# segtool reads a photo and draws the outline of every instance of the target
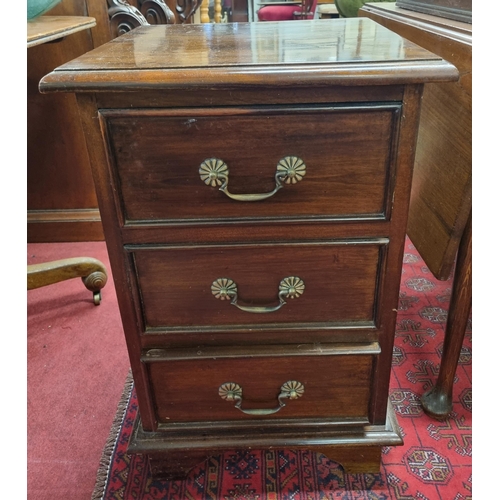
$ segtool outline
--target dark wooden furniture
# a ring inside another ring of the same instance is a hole
[[[111,34],[113,38],[124,34],[140,26],[147,25],[192,23],[194,14],[201,4],[201,0],[107,0]]]
[[[130,2],[126,0],[107,0],[110,29],[113,38],[120,36],[140,26],[152,24],[174,24],[178,18],[165,2],[164,0],[133,0]]]
[[[103,234],[97,200],[75,96],[70,94],[40,95],[38,88],[39,79],[55,68],[111,39],[106,2],[101,0],[65,0],[50,11],[50,17],[88,19],[93,17],[95,25],[91,28],[82,30],[51,43],[38,44],[27,50],[27,242],[83,241],[102,240]]]
[[[248,5],[248,0],[231,0],[231,16],[229,20],[231,22],[248,22],[249,18]]]
[[[50,11],[50,17],[67,18],[95,19],[94,26],[65,37],[54,43],[37,44],[27,51],[27,143],[28,147],[27,168],[27,236],[29,242],[84,241],[102,240],[104,236],[89,161],[75,97],[69,94],[39,95],[38,84],[41,78],[58,66],[140,25],[174,22],[175,16],[163,0],[133,0],[129,3],[124,0],[65,0]],[[169,0],[179,22],[184,22],[198,5],[197,0]]]
[[[104,265],[97,259],[85,257],[60,260],[46,263],[31,265],[27,266],[27,289],[29,290],[42,287],[69,279],[81,277],[85,286],[93,293],[93,300],[95,305],[99,305],[101,300],[101,290],[107,282],[107,273]],[[27,22],[27,44],[28,48],[60,40],[65,37],[94,27],[96,23],[94,18],[79,16],[42,16]]]
[[[396,6],[404,9],[440,17],[461,22],[472,23],[472,0],[396,0]]]
[[[455,65],[461,74],[458,82],[429,84],[424,91],[408,225],[408,234],[431,271],[438,279],[445,280],[449,278],[457,258],[452,296],[450,303],[441,366],[436,384],[431,391],[422,397],[422,403],[428,414],[437,418],[444,418],[451,412],[453,382],[464,336],[471,309],[472,293],[471,275],[472,271],[472,92],[472,25],[397,8],[394,4],[368,3],[359,11],[359,15],[368,17],[425,48],[432,50]]]
[[[367,19],[239,24],[237,30],[230,24],[142,27],[59,68],[41,80],[41,92],[77,92],[141,412],[128,449],[148,455],[154,476],[177,477],[208,456],[225,448],[281,447],[312,448],[338,461],[349,471],[379,471],[381,446],[402,444],[388,395],[393,341],[421,94],[424,83],[457,79],[454,66]]]

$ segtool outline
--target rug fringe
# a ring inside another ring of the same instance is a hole
[[[124,388],[121,396],[110,432],[102,453],[97,474],[95,486],[90,500],[102,500],[104,495],[114,451],[118,437],[126,412],[133,386],[133,379],[131,371],[128,372]]]

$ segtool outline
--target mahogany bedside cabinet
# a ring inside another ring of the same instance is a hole
[[[392,351],[410,190],[423,84],[458,79],[456,67],[370,20],[353,18],[287,22],[142,26],[62,66],[41,80],[41,92],[75,92],[79,102],[139,405],[139,414],[128,451],[147,455],[154,477],[177,478],[211,455],[235,448],[311,448],[342,464],[347,472],[378,472],[382,447],[403,444],[388,396]]]

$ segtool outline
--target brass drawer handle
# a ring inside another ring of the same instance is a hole
[[[228,278],[219,278],[214,281],[211,286],[212,293],[217,299],[224,300],[230,300],[230,303],[243,311],[255,313],[268,313],[276,311],[286,304],[285,298],[298,298],[304,293],[305,285],[301,278],[292,276],[283,279],[280,283],[278,296],[279,300],[279,304],[275,306],[246,306],[238,303],[237,286],[233,280]]]
[[[272,196],[286,184],[295,184],[305,176],[306,172],[306,166],[301,158],[294,156],[287,156],[278,161],[275,177],[275,189],[271,192],[259,194],[233,194],[228,191],[229,171],[227,164],[223,160],[216,158],[210,158],[203,161],[200,166],[199,171],[201,180],[207,185],[213,187],[220,186],[219,190],[226,194],[230,198],[237,201],[244,201],[248,202],[264,200]]]
[[[281,386],[281,391],[278,397],[279,406],[269,409],[245,409],[241,408],[243,400],[242,389],[240,385],[233,382],[229,382],[222,384],[219,388],[219,395],[222,399],[235,402],[235,407],[244,413],[250,415],[269,415],[277,412],[286,405],[283,399],[297,399],[302,396],[305,390],[303,384],[297,381],[288,381]]]

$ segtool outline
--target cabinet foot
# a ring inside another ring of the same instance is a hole
[[[322,454],[342,467],[346,474],[367,473],[378,474],[380,470],[382,448],[386,446],[398,446],[403,444],[392,405],[388,402],[386,422],[381,425],[350,426],[348,430],[342,426],[334,425],[330,428],[312,428],[310,424],[290,429],[275,426],[273,422],[261,423],[259,427],[248,426],[241,422],[229,422],[224,428],[214,425],[212,429],[200,427],[198,423],[170,428],[166,426],[157,431],[144,431],[139,414],[137,415],[128,448],[128,453],[136,453],[146,456],[154,479],[173,480],[183,478],[196,466],[212,457],[234,448],[254,450],[258,449],[275,450],[281,449],[298,450],[307,450]],[[238,434],[237,444],[233,437]]]
[[[381,454],[382,447],[378,446],[356,446],[354,447],[330,447],[319,449],[312,448],[313,450],[323,454],[331,460],[339,463],[346,474],[371,473],[375,474],[380,472]]]
[[[203,452],[184,452],[182,453],[172,453],[157,457],[148,455],[148,460],[152,478],[155,480],[181,480],[185,478],[192,469],[209,458],[210,456]]]
[[[315,452],[323,454],[329,459],[338,463],[343,469],[346,474],[369,473],[376,474],[380,472],[381,452],[381,446],[334,447],[318,448],[312,446],[307,448]],[[161,456],[147,455],[152,478],[155,480],[181,480],[185,478],[191,470],[218,452],[209,453],[205,452],[194,451],[188,452],[162,454]]]

